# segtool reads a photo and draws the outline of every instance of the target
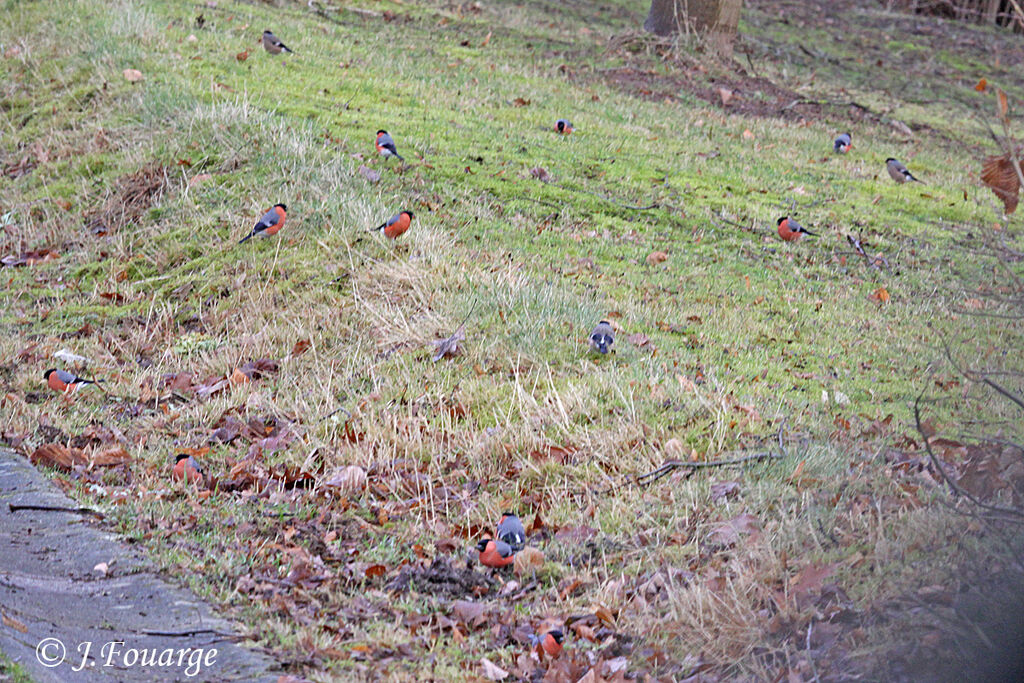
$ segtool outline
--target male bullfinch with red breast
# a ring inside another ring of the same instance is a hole
[[[852,146],[852,139],[850,133],[841,133],[834,141],[834,152],[844,154],[848,152]]]
[[[404,162],[404,159],[398,152],[393,138],[384,130],[382,129],[377,131],[375,145],[378,153],[387,158],[393,156]]]
[[[514,562],[514,553],[511,547],[503,541],[486,538],[478,542],[476,547],[479,552],[479,561],[485,566],[495,568],[499,568],[507,566]]]
[[[386,222],[372,229],[371,231],[381,231],[389,239],[394,240],[406,232],[409,228],[414,215],[412,211],[403,211],[388,219]]]
[[[804,235],[817,236],[817,234],[810,231],[799,224],[796,220],[789,217],[783,217],[778,219],[777,223],[779,236],[785,241],[790,242],[797,242],[801,240]]]
[[[90,380],[84,379],[66,371],[58,369],[48,369],[44,374],[44,378],[47,382],[48,387],[54,391],[65,394],[75,393],[83,386],[89,384],[96,384],[103,380]]]
[[[263,237],[275,235],[285,224],[287,207],[283,204],[277,204],[270,209],[259,219],[250,233],[238,242],[243,243],[256,236],[261,236]]]
[[[531,636],[531,639],[534,643],[538,656],[542,658],[544,654],[552,658],[556,658],[563,651],[564,633],[558,629],[553,629],[540,636]]]
[[[520,519],[514,513],[508,512],[504,512],[497,526],[497,533],[498,539],[509,545],[513,552],[518,552],[525,547],[526,539],[526,531]]]
[[[276,55],[281,53],[283,51],[294,54],[292,50],[285,45],[280,39],[269,30],[265,30],[262,35],[262,42],[265,49],[268,53]]]
[[[202,470],[193,456],[186,453],[179,453],[176,457],[176,461],[172,471],[173,478],[179,480],[185,481],[190,484],[195,483],[202,483],[204,475]]]
[[[565,119],[557,119],[555,126],[555,130],[559,133],[565,135],[570,134],[575,130],[571,122]]]

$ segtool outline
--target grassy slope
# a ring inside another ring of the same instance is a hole
[[[159,561],[217,601],[235,604],[260,639],[292,656],[309,649],[407,641],[388,618],[348,624],[339,637],[322,628],[356,586],[339,588],[305,627],[234,592],[236,578],[252,565],[288,568],[288,556],[271,548],[233,554],[237,539],[221,527],[250,520],[275,539],[262,514],[271,506],[306,517],[320,510],[322,496],[276,493],[270,502],[218,493],[199,507],[189,497],[160,494],[175,445],[203,446],[220,413],[288,416],[304,436],[267,460],[314,467],[356,463],[369,468],[378,491],[337,512],[331,524],[362,517],[359,561],[395,566],[457,525],[485,524],[508,506],[556,525],[600,528],[602,562],[573,567],[571,542],[550,541],[544,588],[578,575],[587,587],[575,598],[547,589],[523,606],[522,620],[584,612],[602,602],[619,614],[618,628],[682,661],[690,653],[756,673],[774,669],[750,653],[766,639],[753,609],[798,569],[785,558],[840,562],[837,578],[858,604],[897,585],[909,552],[923,555],[962,533],[957,524],[899,503],[876,520],[848,511],[857,494],[900,500],[906,494],[877,469],[838,492],[831,483],[870,462],[885,440],[852,437],[892,412],[896,433],[908,432],[908,402],[932,381],[934,329],[963,326],[948,311],[970,297],[950,277],[951,266],[977,276],[983,267],[960,256],[962,226],[984,231],[997,220],[988,191],[977,187],[957,145],[904,139],[886,124],[857,124],[854,155],[833,159],[825,152],[844,120],[792,123],[732,116],[687,96],[650,102],[605,86],[599,71],[645,58],[603,50],[608,36],[637,26],[639,14],[616,4],[587,10],[540,2],[521,7],[371,3],[326,22],[296,4],[219,3],[196,29],[194,5],[153,0],[146,3],[5,3],[0,47],[21,49],[4,60],[3,159],[47,156],[30,175],[0,181],[0,212],[15,211],[2,239],[5,253],[46,246],[62,252],[57,261],[2,273],[10,280],[3,293],[4,431],[31,434],[41,420],[76,435],[94,420],[121,429],[138,459],[126,505],[118,506],[125,531],[147,539]],[[789,456],[784,462],[601,495],[588,493],[621,475],[657,467],[672,437],[703,458],[770,440],[784,424]],[[143,386],[166,373],[224,374],[251,357],[281,358],[306,337],[314,346],[266,379],[204,400],[127,417]],[[83,227],[83,214],[105,202],[120,179],[155,158],[172,174],[166,197],[132,224],[97,239]],[[67,408],[54,399],[36,402],[40,372],[61,347],[95,360],[89,371],[109,378],[110,401],[91,394]],[[637,607],[617,587],[662,566],[689,567],[701,578],[690,591],[676,586],[662,602]],[[757,514],[765,534],[735,553],[695,553],[711,524],[741,512]],[[812,80],[796,52],[759,67],[812,93],[839,89],[827,66]],[[289,223],[278,239],[234,245],[263,209],[279,200],[289,205]],[[851,225],[894,262],[894,272],[879,272],[842,259]],[[413,228],[394,249],[363,232],[403,206],[418,212]],[[615,357],[585,358],[586,333],[606,314],[621,326]],[[438,655],[438,676],[486,654],[486,633],[457,648],[418,644]],[[774,219],[790,208],[822,237],[791,247],[773,238]],[[466,353],[453,362],[429,363],[429,341],[449,335],[468,313]],[[479,481],[476,494],[405,512],[404,498]],[[1013,346],[1015,331],[971,321],[979,354]],[[389,129],[410,164],[404,170],[373,158],[373,132]],[[883,172],[885,157],[904,158],[928,186],[896,187]],[[756,45],[790,45],[768,14],[752,8]],[[939,127],[942,107],[900,102],[892,116]],[[269,26],[300,54],[287,59],[268,57],[254,41]],[[341,405],[354,413],[362,441],[346,442],[341,421],[318,419]],[[246,449],[219,445],[203,461],[220,476]],[[740,497],[712,505],[707,483],[739,477]],[[709,597],[702,580],[725,567],[734,588],[727,599]],[[957,84],[936,76],[934,89],[969,93],[980,65],[967,64]],[[577,448],[568,462],[539,461],[530,453],[549,443]],[[981,146],[978,126],[945,126],[951,137]],[[832,546],[815,530],[847,527],[853,542]],[[139,519],[187,519],[181,531],[155,531]],[[560,115],[573,119],[578,133],[559,139],[549,128]],[[362,162],[382,172],[375,186],[355,171]],[[955,418],[969,408],[946,402],[939,418]],[[884,306],[868,297],[883,285],[893,298]],[[540,165],[555,181],[545,185],[530,174]],[[126,83],[125,68],[142,70],[141,83]],[[644,261],[656,249],[669,255],[660,265]],[[882,90],[864,90],[862,99],[875,106]],[[656,203],[662,208],[640,212],[619,206]],[[626,341],[634,332],[648,336],[650,347]],[[89,322],[95,333],[61,338]],[[786,479],[801,460],[805,480]],[[463,419],[447,408],[455,401],[469,412]],[[399,609],[425,609],[415,596]]]

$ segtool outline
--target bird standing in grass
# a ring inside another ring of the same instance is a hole
[[[48,369],[44,374],[47,384],[50,389],[59,393],[70,394],[77,392],[83,386],[89,384],[96,384],[103,380],[92,380],[84,379],[66,371],[58,369]]]
[[[841,133],[834,141],[834,152],[844,154],[848,152],[852,146],[852,141],[850,133]]]
[[[275,235],[285,224],[287,207],[283,204],[276,204],[262,216],[248,235],[239,241],[239,244],[243,243],[255,236],[263,236],[263,237]]]
[[[785,241],[790,242],[797,242],[801,240],[804,235],[817,236],[817,234],[810,231],[803,227],[794,219],[787,217],[778,218],[777,225],[778,235]]]
[[[403,211],[388,219],[386,222],[372,229],[371,231],[381,231],[389,239],[394,240],[406,232],[409,228],[414,215],[412,211]]]
[[[556,658],[563,650],[564,633],[559,629],[553,629],[548,631],[540,637],[534,636],[530,636],[535,648],[538,655],[542,660],[545,654],[552,658]]]
[[[194,457],[186,453],[179,453],[176,457],[175,464],[172,471],[173,478],[191,483],[201,483],[203,480],[203,472]]]
[[[614,342],[614,333],[609,321],[603,319],[595,327],[590,334],[589,341],[591,350],[602,355],[609,353]]]
[[[510,546],[505,541],[486,538],[477,543],[476,547],[479,552],[479,561],[485,566],[493,568],[499,568],[507,566],[514,562],[514,552]]]
[[[572,123],[565,119],[557,119],[555,126],[555,130],[559,133],[565,135],[571,134],[574,130]]]
[[[398,153],[394,140],[385,130],[382,129],[377,131],[375,145],[379,154],[386,158],[393,156],[404,162],[404,158]]]
[[[887,171],[894,181],[900,184],[912,181],[921,183],[923,182],[914,177],[904,164],[893,158],[887,158],[886,163]]]
[[[498,539],[509,545],[513,552],[518,552],[525,547],[526,539],[526,531],[520,519],[514,513],[508,512],[504,512],[497,526],[497,533]]]
[[[294,54],[294,52],[283,43],[274,33],[269,30],[265,30],[262,35],[262,42],[265,49],[268,53],[276,55],[281,53],[283,51]]]

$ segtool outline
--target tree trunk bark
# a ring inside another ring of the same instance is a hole
[[[681,32],[688,33],[692,32],[707,36],[710,47],[718,51],[730,55],[735,38],[743,0],[651,0],[650,10],[644,24],[645,30],[662,36],[666,36]]]

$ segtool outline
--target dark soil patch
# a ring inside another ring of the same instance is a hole
[[[168,171],[161,163],[153,161],[135,172],[118,178],[113,184],[113,194],[109,197],[101,208],[86,215],[86,226],[93,233],[99,235],[108,233],[134,223],[163,196],[169,183]]]
[[[733,113],[757,117],[779,117],[796,120],[821,118],[822,114],[822,104],[807,99],[793,91],[775,84],[765,78],[748,76],[740,69],[731,77],[718,77],[702,78],[700,74],[681,70],[674,77],[639,68],[628,66],[605,72],[605,77],[608,84],[624,92],[649,100],[677,99],[682,92]]]
[[[397,576],[389,582],[386,589],[402,593],[411,589],[441,597],[456,598],[471,596],[478,597],[489,592],[496,582],[485,575],[467,568],[457,569],[444,559],[436,558],[429,568],[404,567]]]

